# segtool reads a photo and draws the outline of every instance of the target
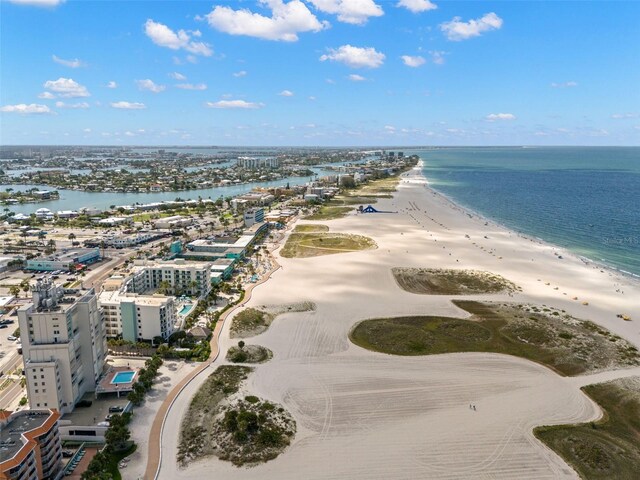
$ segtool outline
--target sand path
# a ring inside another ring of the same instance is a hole
[[[421,357],[398,357],[366,351],[349,343],[347,333],[358,320],[375,317],[422,314],[467,316],[444,296],[413,295],[398,288],[389,269],[395,266],[485,269],[502,275],[523,287],[523,294],[472,297],[552,305],[578,317],[591,319],[640,345],[638,321],[624,322],[614,316],[620,310],[637,313],[640,290],[636,283],[562,252],[563,261],[554,256],[558,249],[522,237],[464,211],[428,189],[417,171],[412,171],[401,185],[395,198],[380,201],[381,210],[398,210],[399,214],[365,214],[328,222],[332,232],[356,233],[374,238],[379,249],[304,259],[277,258],[283,268],[268,282],[254,290],[249,306],[311,301],[317,304],[317,311],[279,315],[266,333],[246,341],[269,347],[275,354],[270,362],[258,366],[247,382],[246,391],[284,404],[295,416],[299,430],[291,447],[276,460],[253,468],[236,468],[213,457],[195,463],[186,469],[178,469],[174,462],[181,416],[206,375],[196,377],[175,400],[167,416],[162,441],[163,460],[159,478],[296,479],[535,478],[577,478],[575,472],[531,435],[535,425],[590,421],[601,416],[600,408],[579,391],[581,384],[640,373],[638,369],[566,379],[541,366],[522,359],[502,355],[471,353]],[[220,349],[222,353],[237,341],[228,339],[228,321],[221,332]],[[625,295],[618,295],[613,286],[623,284]],[[589,299],[589,307],[570,298]],[[224,354],[210,368],[223,362]]]

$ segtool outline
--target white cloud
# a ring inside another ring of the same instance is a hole
[[[142,80],[136,80],[137,87],[141,90],[145,90],[150,91],[154,93],[159,93],[165,90],[167,86],[155,84],[152,80],[148,79],[144,79]]]
[[[551,83],[551,87],[554,88],[570,88],[578,86],[578,83],[574,81],[569,81],[567,82],[563,82],[557,83],[555,82]]]
[[[351,74],[347,77],[350,81],[357,82],[361,82],[366,80],[366,78],[360,75],[356,74]]]
[[[354,68],[377,68],[381,66],[386,58],[384,54],[376,51],[375,49],[370,47],[366,48],[356,47],[347,44],[342,46],[337,49],[329,49],[329,53],[321,56],[319,61],[325,61],[329,60],[343,63],[349,67]]]
[[[32,6],[45,7],[54,7],[60,4],[65,2],[65,0],[9,0],[10,2],[15,4]]]
[[[109,105],[114,108],[119,109],[129,109],[133,110],[144,109],[146,108],[145,104],[137,102],[117,101],[119,102],[113,102]]]
[[[414,13],[418,13],[431,10],[438,9],[437,5],[428,0],[400,0],[397,5],[399,7],[403,7],[409,10]]]
[[[259,103],[249,102],[242,100],[221,100],[217,102],[206,102],[206,106],[210,108],[223,109],[256,109],[264,107],[264,103]]]
[[[226,6],[217,6],[206,16],[210,26],[220,31],[233,35],[244,35],[263,39],[293,42],[298,40],[298,33],[307,32],[317,32],[329,27],[328,22],[321,22],[313,15],[305,4],[299,0],[293,0],[287,3],[282,0],[259,0],[260,4],[271,10],[271,16],[269,17],[244,9],[235,10]]]
[[[61,101],[56,101],[55,106],[59,108],[78,109],[86,109],[90,107],[90,105],[86,102],[81,102],[73,104],[69,104]]]
[[[191,36],[199,37],[199,31],[195,36],[193,31],[189,33],[182,29],[175,32],[165,25],[154,21],[152,19],[148,19],[145,24],[145,33],[156,45],[168,48],[174,50],[178,50],[183,49],[190,53],[207,57],[212,55],[213,51],[209,45],[203,42],[196,42],[191,40]]]
[[[316,97],[314,96],[310,96],[307,98],[311,101],[315,101],[316,99]]]
[[[617,114],[612,114],[611,117],[613,119],[634,119],[639,117],[639,113],[615,113]]]
[[[198,84],[182,83],[184,84],[177,84],[176,87],[177,88],[185,90],[196,90],[200,91],[205,90],[207,89],[207,85],[202,83]]]
[[[501,113],[493,114],[494,113],[487,115],[485,118],[486,120],[491,122],[496,121],[509,121],[517,119],[515,118],[517,117],[513,114],[509,113]]]
[[[294,93],[289,90],[284,90],[277,94],[280,96],[286,97],[290,97],[294,96]]]
[[[47,92],[45,91],[38,95],[38,98],[43,99],[53,99],[56,97],[51,92]]]
[[[44,84],[44,88],[56,93],[61,97],[67,98],[84,97],[88,97],[90,95],[85,86],[79,84],[72,79],[60,77],[59,79],[46,81]]]
[[[367,23],[369,17],[379,17],[384,15],[383,9],[372,0],[309,0],[318,10],[327,13],[337,15],[338,20],[345,23],[361,25]]]
[[[426,61],[422,56],[415,56],[403,55],[401,57],[405,65],[409,67],[415,68],[424,65]]]
[[[444,56],[448,52],[442,51],[429,51],[430,56],[431,54],[431,62],[437,65],[441,65],[445,63],[445,59]]]
[[[86,64],[80,60],[76,58],[71,60],[66,60],[56,56],[57,55],[52,55],[52,60],[57,63],[71,68],[77,68],[86,66]]]
[[[170,77],[178,81],[183,81],[187,80],[187,77],[184,75],[180,73],[176,72],[173,72],[169,74],[169,78]]]
[[[233,73],[233,76],[237,78],[243,77],[247,75],[247,72],[243,70],[238,72]]]
[[[0,112],[16,113],[25,114],[36,114],[51,113],[51,111],[47,105],[35,104],[17,104],[15,105],[7,105],[0,107]]]
[[[92,131],[92,129],[90,128],[87,128],[83,129],[83,132],[86,133],[91,133]]]
[[[334,85],[335,83],[336,85],[336,81],[330,78],[325,79],[326,83]]]
[[[456,41],[460,41],[479,36],[485,32],[502,28],[503,20],[492,12],[486,14],[482,17],[477,19],[473,19],[466,22],[461,21],[461,17],[455,17],[450,21],[440,24],[440,28],[445,34],[449,40]]]
[[[395,127],[390,125],[386,125],[385,127],[384,125],[384,130],[391,133],[395,133],[396,129]]]
[[[113,89],[117,88],[117,83],[114,81],[109,81],[106,86],[108,88]]]

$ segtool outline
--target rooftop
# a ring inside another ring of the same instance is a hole
[[[99,302],[104,303],[119,303],[123,301],[134,301],[138,304],[143,305],[158,306],[162,306],[168,301],[172,300],[172,297],[157,294],[151,295],[142,295],[134,293],[122,293],[118,291],[103,291],[99,297]]]
[[[52,417],[54,422],[60,416],[53,411],[47,410],[25,410],[20,412],[16,412],[10,416],[7,423],[0,423],[0,458],[4,461],[11,459],[28,443],[28,438],[23,435],[28,432],[43,426]]]

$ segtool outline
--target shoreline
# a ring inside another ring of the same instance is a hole
[[[316,311],[280,315],[267,331],[249,340],[274,351],[274,359],[255,368],[242,392],[280,403],[294,415],[299,428],[293,444],[278,458],[250,469],[236,468],[216,458],[205,458],[181,470],[168,461],[161,464],[158,479],[202,478],[215,474],[228,479],[257,480],[263,478],[297,479],[468,478],[472,476],[511,476],[525,479],[576,478],[575,472],[533,437],[533,426],[585,422],[599,417],[602,411],[580,392],[578,384],[589,378],[561,377],[544,366],[514,356],[477,353],[401,357],[366,351],[348,341],[348,333],[361,319],[397,316],[434,315],[459,317],[463,314],[450,300],[471,297],[415,295],[398,288],[390,269],[396,266],[479,269],[502,275],[523,288],[522,294],[473,295],[474,300],[550,305],[577,318],[589,319],[639,346],[637,321],[627,322],[614,318],[619,308],[636,312],[634,297],[640,289],[633,285],[622,299],[614,293],[616,279],[570,255],[563,263],[553,257],[554,246],[521,237],[493,221],[488,224],[438,193],[424,188],[426,179],[413,169],[404,173],[392,198],[380,200],[380,209],[399,211],[394,215],[352,214],[340,219],[325,221],[333,232],[367,235],[378,243],[378,249],[330,256],[295,259],[281,258],[277,249],[273,258],[283,267],[258,289],[244,306],[277,305],[310,300],[317,305]],[[180,429],[181,415],[203,379],[197,377],[177,398],[167,417],[162,442],[163,457],[172,459],[177,449],[176,431]],[[225,322],[218,342],[221,354],[236,343],[229,335],[230,322]],[[610,370],[596,375],[609,378],[630,375],[630,370]],[[591,303],[589,307],[570,299],[575,294]],[[470,403],[478,406],[479,415],[469,409]],[[213,366],[226,363],[222,354]]]
[[[552,241],[533,235],[518,231],[508,226],[503,224],[497,219],[483,215],[470,207],[464,206],[459,203],[449,195],[432,186],[428,178],[424,175],[423,168],[425,160],[421,158],[415,168],[420,168],[420,176],[424,178],[426,189],[430,192],[439,196],[451,204],[451,206],[468,215],[475,217],[492,225],[516,235],[522,238],[544,246],[550,247],[563,252],[563,255],[570,256],[581,261],[586,265],[605,270],[636,282],[640,285],[640,274],[636,274],[619,268],[609,264],[604,260],[598,260],[590,258],[573,251],[570,247],[566,247],[554,244]]]

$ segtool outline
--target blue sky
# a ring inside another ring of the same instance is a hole
[[[128,1],[0,0],[0,144],[227,145],[640,145],[640,2],[514,2],[399,0]]]

